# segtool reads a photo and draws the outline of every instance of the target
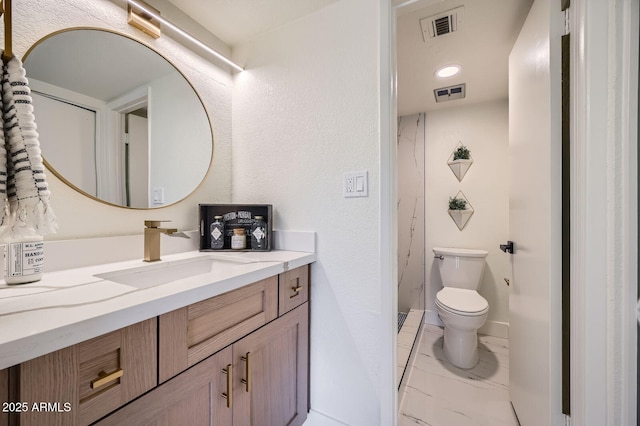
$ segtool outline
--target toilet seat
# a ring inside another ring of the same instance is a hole
[[[476,291],[472,290],[448,287],[445,287],[437,293],[435,302],[440,308],[453,314],[464,316],[480,316],[486,314],[489,308],[488,302]]]

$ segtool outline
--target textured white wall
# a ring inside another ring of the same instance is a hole
[[[367,0],[343,0],[234,48],[234,58],[247,66],[247,71],[235,76],[233,96],[233,202],[268,202],[274,205],[275,226],[279,229],[317,231],[317,260],[312,268],[311,355],[311,408],[350,425],[379,425],[381,408],[392,404],[391,397],[381,402],[380,376],[394,365],[383,354],[391,351],[391,343],[380,338],[381,297],[382,285],[380,275],[380,127],[379,73],[380,3]],[[342,198],[343,172],[366,169],[369,173],[369,198]]]
[[[214,138],[214,163],[206,181],[189,197],[176,205],[150,211],[132,210],[108,206],[87,198],[68,187],[49,172],[47,176],[52,192],[52,202],[60,228],[57,234],[48,236],[48,240],[98,236],[142,234],[144,219],[169,219],[180,229],[197,229],[197,204],[209,202],[229,202],[231,195],[231,90],[232,80],[227,70],[219,68],[166,36],[154,40],[126,24],[126,8],[121,7],[124,1],[92,0],[23,0],[13,3],[13,45],[15,54],[21,58],[29,47],[43,37],[60,29],[83,26],[105,28],[129,35],[154,48],[181,70],[200,95],[211,119]],[[190,20],[177,14],[175,20],[188,25]],[[117,64],[118,58],[114,56],[113,61]]]
[[[507,241],[509,232],[508,155],[508,105],[507,100],[428,112],[426,118],[426,254],[426,321],[435,324],[440,324],[435,307],[435,294],[443,287],[437,266],[433,260],[432,248],[437,246],[486,249],[489,253],[479,293],[487,299],[490,307],[487,323],[480,332],[507,338],[509,292],[503,278],[508,276],[508,256],[499,250],[499,245]],[[474,214],[461,232],[447,213],[449,197],[455,196],[461,189],[473,207]],[[469,148],[474,163],[460,183],[446,163],[459,140]]]

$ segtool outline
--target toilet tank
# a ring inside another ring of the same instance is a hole
[[[447,248],[434,247],[433,250],[444,287],[450,287],[476,290],[480,287],[481,280],[485,265],[485,259],[488,254],[486,250],[477,249]]]

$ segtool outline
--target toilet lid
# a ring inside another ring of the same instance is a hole
[[[483,298],[480,294],[473,290],[445,287],[436,294],[436,301],[440,303],[445,308],[465,314],[480,313],[488,309],[489,306],[487,300]]]

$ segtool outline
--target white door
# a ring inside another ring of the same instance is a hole
[[[561,268],[561,77],[561,51],[562,17],[559,0],[535,0],[509,58],[509,129],[510,173],[510,237],[515,245],[515,253],[511,256],[511,281],[509,302],[510,388],[512,403],[522,426],[539,426],[564,424],[564,417],[561,413]]]
[[[128,174],[129,179],[127,183],[129,191],[130,203],[130,207],[143,208],[150,207],[149,169],[149,152],[148,119],[130,114],[128,116],[129,135]]]
[[[62,176],[78,188],[91,196],[97,196],[95,143],[96,135],[96,112],[75,104],[70,101],[45,96],[32,91],[32,99],[36,116],[40,143],[43,156],[51,166]],[[60,140],[60,135],[64,135],[64,140]]]

